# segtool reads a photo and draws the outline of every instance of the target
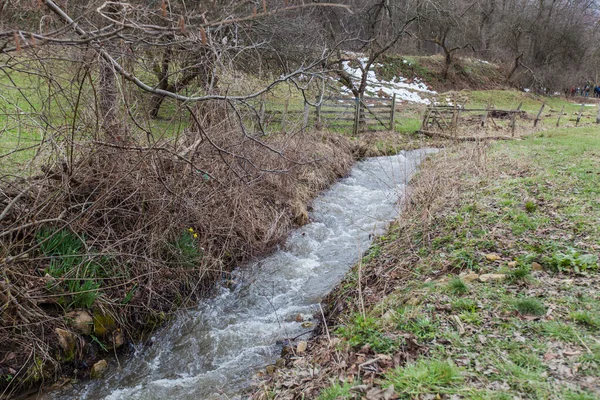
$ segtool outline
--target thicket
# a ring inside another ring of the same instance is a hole
[[[285,238],[291,226],[307,222],[306,205],[315,194],[346,173],[352,162],[352,149],[347,139],[324,132],[294,132],[266,136],[243,132],[235,114],[226,104],[205,104],[221,121],[196,126],[196,110],[191,110],[189,125],[179,135],[170,131],[148,143],[144,133],[136,131],[131,118],[112,132],[115,136],[129,138],[112,142],[102,140],[82,127],[95,125],[84,112],[75,119],[80,126],[74,133],[71,126],[47,130],[35,153],[20,159],[7,155],[11,162],[2,164],[0,232],[0,257],[2,264],[0,286],[2,322],[0,326],[1,384],[7,393],[16,388],[53,380],[76,369],[80,378],[89,376],[90,366],[104,354],[128,342],[134,342],[159,325],[179,308],[193,306],[219,280],[226,281],[232,268],[251,258],[268,252]],[[92,319],[79,322],[83,310]],[[57,101],[52,107],[53,112],[60,107]],[[59,125],[60,117],[51,122]]]

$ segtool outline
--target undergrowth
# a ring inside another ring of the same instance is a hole
[[[163,323],[179,307],[193,304],[211,291],[215,281],[224,278],[235,265],[252,257],[264,254],[283,241],[292,227],[307,221],[307,203],[321,190],[347,172],[353,161],[352,145],[342,136],[321,132],[306,132],[302,137],[279,135],[264,139],[267,143],[250,142],[234,127],[221,122],[211,128],[211,142],[192,139],[201,133],[191,130],[178,142],[170,139],[151,147],[130,143],[131,150],[107,147],[76,138],[83,151],[78,153],[67,175],[62,175],[64,166],[54,160],[43,166],[44,173],[29,179],[0,178],[2,225],[0,232],[0,300],[5,301],[0,329],[0,354],[15,354],[0,364],[0,390],[8,392],[53,380],[62,373],[77,378],[87,378],[91,367],[98,359],[129,341],[136,341]],[[73,316],[83,314],[93,319],[92,333],[72,325]],[[66,335],[74,346],[61,344],[59,334]],[[226,156],[220,150],[226,143],[232,146]],[[264,174],[266,168],[286,172]],[[195,144],[191,154],[190,141]]]

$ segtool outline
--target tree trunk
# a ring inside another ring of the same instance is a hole
[[[507,82],[510,81],[510,80],[519,67],[520,65],[520,58],[521,58],[523,54],[520,54],[519,56],[515,58],[515,61],[513,67],[508,75],[506,79]]]
[[[450,68],[452,64],[452,57],[450,52],[445,49],[444,48],[445,54],[445,63],[442,76],[443,76],[443,79],[446,80],[448,79],[449,71]]]
[[[110,61],[104,57],[100,55],[99,88],[98,94],[99,100],[99,110],[102,129],[106,138],[107,142],[116,142],[122,140],[122,132],[120,132],[124,125],[120,124],[117,117],[118,103],[117,81],[116,72]],[[118,2],[109,7],[109,12],[116,12],[120,9]],[[105,48],[110,55],[110,47]]]
[[[166,48],[161,64],[157,69],[156,72],[158,80],[158,88],[164,90],[168,90],[169,86],[169,69],[171,61],[171,56],[172,52],[170,48]],[[151,108],[150,115],[152,119],[157,118],[163,101],[165,96],[156,94],[152,96],[151,103]]]

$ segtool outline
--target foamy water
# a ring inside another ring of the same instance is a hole
[[[299,315],[308,323],[318,311],[321,299],[330,292],[369,246],[374,236],[384,233],[390,221],[397,217],[406,184],[425,155],[434,151],[426,149],[402,153],[396,156],[373,158],[357,163],[348,177],[339,181],[313,201],[311,223],[293,232],[283,247],[267,257],[234,272],[234,285],[219,288],[216,296],[200,304],[197,309],[183,313],[168,327],[157,333],[154,347],[139,346],[134,354],[119,368],[113,364],[105,379],[75,386],[70,389],[52,393],[47,397],[59,399],[208,399],[225,399],[240,398],[240,394],[252,381],[253,375],[262,368],[275,362],[280,355],[282,341],[308,332],[297,319]]]

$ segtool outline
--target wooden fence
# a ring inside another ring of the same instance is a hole
[[[319,129],[351,129],[354,135],[368,130],[392,130],[395,124],[396,102],[396,97],[384,98],[364,97],[360,100],[355,98],[330,96],[317,99],[311,103],[305,101],[303,105],[296,103],[292,103],[288,100],[278,101],[266,101],[262,99],[251,106],[252,111],[247,113],[245,120],[256,128],[266,132],[283,132],[305,130],[311,125]]]
[[[487,108],[467,108],[456,105],[449,106],[433,105],[426,109],[421,125],[420,132],[428,135],[452,139],[459,139],[494,138],[501,139],[514,137],[518,127],[530,129],[531,125],[535,128],[540,127],[543,120],[548,127],[548,122],[556,120],[556,127],[560,126],[563,117],[567,115],[564,105],[558,113],[555,109],[546,111],[546,104],[544,101],[536,113],[530,115],[522,110],[523,102],[515,109],[508,110],[496,109],[488,103]],[[574,122],[578,127],[582,121],[582,117],[590,118],[590,115],[582,115],[586,104],[582,104],[576,114],[576,119],[571,118],[567,120]],[[596,123],[600,123],[600,108],[596,118]]]
[[[501,110],[495,109],[489,106],[486,108],[476,108],[468,109],[457,105],[449,106],[432,105],[426,109],[421,126],[420,132],[432,136],[439,136],[449,138],[461,138],[460,135],[466,130],[470,133],[485,131],[489,128],[493,128],[496,131],[510,131],[511,136],[515,135],[517,117],[525,117],[527,114],[521,111],[522,103],[514,110]]]
[[[364,98],[331,97],[325,100],[316,106],[316,111],[317,126],[321,127],[348,127],[352,126],[352,131],[354,135],[364,131],[373,130],[393,130],[395,122],[396,96],[395,95],[391,98],[385,98],[363,97]]]

